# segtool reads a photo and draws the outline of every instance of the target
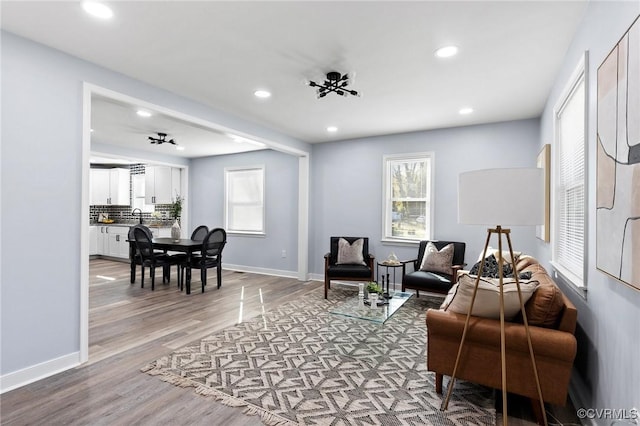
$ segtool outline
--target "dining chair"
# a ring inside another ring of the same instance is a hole
[[[177,265],[178,271],[178,285],[181,291],[183,287],[184,275],[184,270],[186,266],[187,256],[186,254],[178,254],[173,257],[178,261]],[[209,228],[205,225],[201,225],[196,227],[192,233],[190,239],[194,241],[203,241],[209,232]]]
[[[128,236],[128,240],[130,244],[130,251],[129,255],[130,259],[130,267],[131,271],[130,282],[135,283],[136,265],[141,265],[141,259],[138,252],[135,242],[135,238],[134,233],[135,229],[141,229],[147,234],[150,239],[154,238],[151,231],[147,226],[141,224],[137,224],[129,228]],[[164,253],[161,251],[155,251],[158,253]]]
[[[202,248],[200,255],[193,256],[189,264],[182,264],[187,270],[187,275],[186,279],[187,285],[187,294],[190,294],[191,269],[200,269],[201,273],[201,278],[202,292],[204,292],[207,278],[207,269],[215,267],[217,271],[217,288],[221,288],[222,262],[222,252],[227,240],[226,231],[222,228],[216,228],[208,232],[203,241]]]
[[[170,278],[170,266],[176,263],[178,260],[167,254],[163,253],[159,253],[153,249],[152,239],[144,229],[138,228],[134,228],[133,232],[137,250],[137,255],[139,258],[139,263],[141,266],[141,288],[144,288],[145,265],[150,268],[151,282],[151,289],[155,290],[155,268],[159,266],[163,268],[163,282],[169,282]]]

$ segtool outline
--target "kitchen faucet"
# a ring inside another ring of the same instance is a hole
[[[139,213],[139,223],[141,224],[143,223],[142,210],[139,208],[135,208],[131,213],[131,215],[135,215],[136,211]]]

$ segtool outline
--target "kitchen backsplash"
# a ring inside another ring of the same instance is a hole
[[[133,207],[129,206],[103,205],[90,205],[90,223],[97,223],[100,212],[108,214],[109,219],[113,219],[117,223],[139,223],[139,213],[131,214]],[[159,213],[160,218],[153,217],[151,212],[143,212],[142,216],[144,224],[157,224],[161,226],[171,226],[173,220],[170,215],[171,204],[155,204],[155,212]],[[133,164],[128,167],[131,175],[145,174],[145,164]],[[132,181],[130,178],[129,191],[129,199],[131,200],[133,192]],[[126,165],[119,166],[119,168],[127,168]]]

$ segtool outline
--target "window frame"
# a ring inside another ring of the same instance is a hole
[[[553,111],[553,120],[555,155],[553,155],[552,195],[552,221],[551,264],[557,274],[567,283],[582,296],[586,296],[588,271],[588,247],[587,243],[588,235],[588,134],[589,79],[588,72],[588,52],[585,52],[570,77],[559,97]],[[581,83],[584,91],[583,119],[583,174],[582,178],[583,196],[582,211],[584,220],[582,226],[583,231],[582,238],[582,265],[581,276],[575,273],[560,260],[558,260],[558,243],[562,237],[559,237],[560,227],[560,203],[558,202],[560,193],[561,160],[560,151],[560,133],[561,129],[559,123],[565,106],[575,93]]]
[[[226,167],[224,169],[224,217],[225,229],[228,234],[250,235],[257,236],[262,236],[266,235],[266,173],[264,165],[258,165],[254,166]],[[229,196],[230,174],[237,172],[247,172],[249,171],[260,171],[262,180],[261,191],[261,195],[262,201],[261,205],[262,213],[262,225],[260,230],[250,230],[234,229],[230,226],[229,219],[230,219],[229,210],[231,206],[229,202]]]
[[[398,245],[414,245],[425,239],[429,240],[433,238],[434,223],[434,197],[435,155],[434,151],[424,152],[384,155],[382,162],[383,171],[382,176],[383,184],[382,193],[382,242],[391,243]],[[429,223],[426,229],[427,236],[413,238],[392,236],[392,218],[391,183],[390,174],[392,162],[401,161],[403,160],[407,161],[414,160],[426,161],[428,166],[427,175],[428,182],[426,186],[428,192],[426,195],[426,214],[429,218]]]

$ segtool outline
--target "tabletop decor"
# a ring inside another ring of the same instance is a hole
[[[149,374],[176,386],[193,388],[197,394],[212,398],[226,405],[243,410],[245,414],[258,416],[264,424],[281,426],[345,424],[428,425],[477,424],[494,425],[496,421],[493,390],[460,380],[456,382],[455,399],[446,413],[438,410],[441,398],[433,392],[435,376],[428,371],[425,363],[427,330],[424,325],[426,309],[439,307],[442,298],[425,297],[411,298],[383,325],[331,314],[329,310],[350,298],[355,299],[358,291],[336,285],[332,290],[332,298],[325,300],[320,292],[314,292],[278,306],[253,319],[213,333],[154,361],[142,369]]]
[[[182,210],[182,205],[183,199],[180,195],[176,194],[175,201],[171,205],[170,211],[171,215],[174,219],[174,222],[171,228],[171,237],[176,241],[180,239],[181,235],[181,229],[179,221]]]

